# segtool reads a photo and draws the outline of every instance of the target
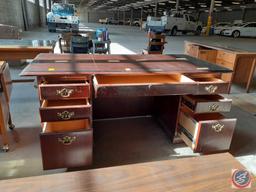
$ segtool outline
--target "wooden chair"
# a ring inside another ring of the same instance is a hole
[[[148,32],[148,45],[147,49],[144,49],[142,53],[143,54],[162,54],[164,49],[164,45],[168,42],[165,41],[165,36],[166,38],[165,34],[161,33],[162,34],[157,34],[153,32]]]

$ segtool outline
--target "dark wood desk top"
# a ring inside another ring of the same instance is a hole
[[[231,72],[230,70],[223,67],[218,66],[196,59],[186,55],[108,55],[64,54],[53,54],[49,53],[47,54],[40,54],[36,57],[32,63],[25,68],[21,74],[27,76],[50,75],[62,75],[91,74],[132,74],[148,74],[157,73],[161,74],[182,73],[184,74],[188,73],[197,73],[218,72],[222,73]]]
[[[175,160],[171,160],[129,165],[114,167],[91,170],[65,173],[50,175],[0,181],[0,189],[4,192],[83,192],[87,191],[104,192],[147,192],[151,191],[158,192],[165,192],[169,191],[182,192],[220,192],[237,191],[231,188],[231,170],[236,168],[240,169],[244,167],[228,153],[220,154]],[[255,181],[253,181],[252,188],[245,191],[248,192],[256,191],[255,185]]]

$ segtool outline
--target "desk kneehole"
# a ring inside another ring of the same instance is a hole
[[[219,113],[198,114],[192,115],[188,113],[181,110],[178,122],[179,123],[178,130],[179,135],[184,141],[187,145],[191,147],[194,152],[205,153],[209,153],[223,151],[227,151],[229,150],[232,138],[236,123],[236,119],[230,119],[225,117]]]

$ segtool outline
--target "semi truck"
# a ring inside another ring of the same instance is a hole
[[[65,30],[70,31],[78,31],[79,27],[79,17],[77,16],[77,12],[74,4],[54,3],[52,6],[51,10],[52,11],[47,14],[47,23],[49,32],[56,32],[57,29]]]

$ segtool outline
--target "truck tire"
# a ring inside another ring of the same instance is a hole
[[[176,26],[172,28],[171,33],[172,36],[176,36],[178,31],[177,27]]]
[[[199,25],[196,30],[196,35],[201,35],[202,29],[201,25],[200,27]]]

